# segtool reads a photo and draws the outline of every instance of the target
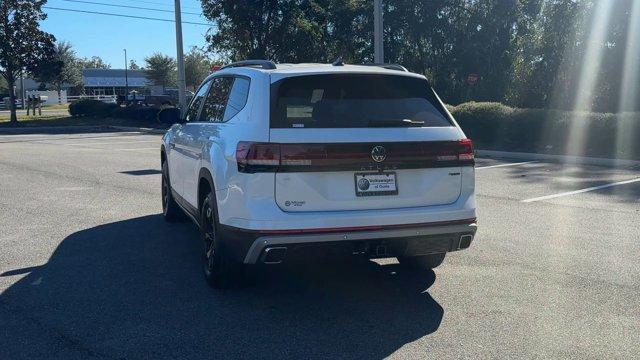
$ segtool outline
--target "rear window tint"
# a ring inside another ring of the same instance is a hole
[[[368,74],[330,74],[326,75],[310,75],[287,78],[272,84],[271,128],[352,128],[375,127],[421,127],[452,126],[429,84],[424,79],[403,76]]]
[[[227,121],[230,119],[243,109],[247,101],[250,81],[244,78],[236,78],[229,94],[224,114],[223,121]]]

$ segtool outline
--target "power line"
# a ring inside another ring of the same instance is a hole
[[[137,0],[132,0],[138,3],[150,4],[153,5],[160,6],[164,6],[173,8],[174,6],[174,4],[161,3],[151,1]],[[200,8],[193,6],[182,6],[182,8],[189,9],[199,10]]]
[[[154,9],[145,7],[141,7],[128,5],[108,4],[104,3],[90,1],[78,0],[59,0],[62,1],[76,3],[80,3],[111,7],[122,8],[127,8],[158,12],[171,13],[175,12],[171,10],[161,9]],[[185,14],[202,16],[202,13],[186,12],[183,11],[182,14]]]
[[[82,10],[62,8],[53,7],[47,6],[43,6],[43,8],[47,9],[64,11],[82,13],[103,15],[119,17],[133,18],[136,19],[152,20],[166,22],[176,22],[173,20],[165,19],[148,17],[140,16],[129,15],[109,13],[93,11]],[[201,23],[195,22],[183,21],[182,24],[187,24],[207,26],[211,27],[213,24]]]

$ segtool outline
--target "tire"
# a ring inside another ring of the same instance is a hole
[[[406,257],[399,257],[397,258],[401,265],[405,266],[412,269],[419,270],[428,270],[433,269],[441,265],[445,258],[446,253],[441,253],[439,254],[433,254],[420,256]]]
[[[184,215],[175,200],[172,194],[168,169],[167,161],[162,162],[162,181],[161,185],[162,191],[162,202],[163,216],[166,222],[173,222],[184,219]]]
[[[210,286],[217,289],[227,289],[235,286],[240,282],[243,271],[243,266],[229,257],[221,243],[219,236],[215,199],[210,191],[205,197],[200,208],[200,235],[203,246],[203,267],[205,278]]]

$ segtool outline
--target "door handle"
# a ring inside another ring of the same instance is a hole
[[[169,145],[170,149],[174,149],[175,148],[175,144],[174,142],[170,142]]]

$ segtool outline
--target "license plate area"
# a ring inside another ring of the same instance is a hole
[[[396,174],[395,172],[374,172],[369,173],[354,173],[355,181],[355,188],[356,196],[360,197],[369,196],[374,196],[397,195],[398,193]]]

